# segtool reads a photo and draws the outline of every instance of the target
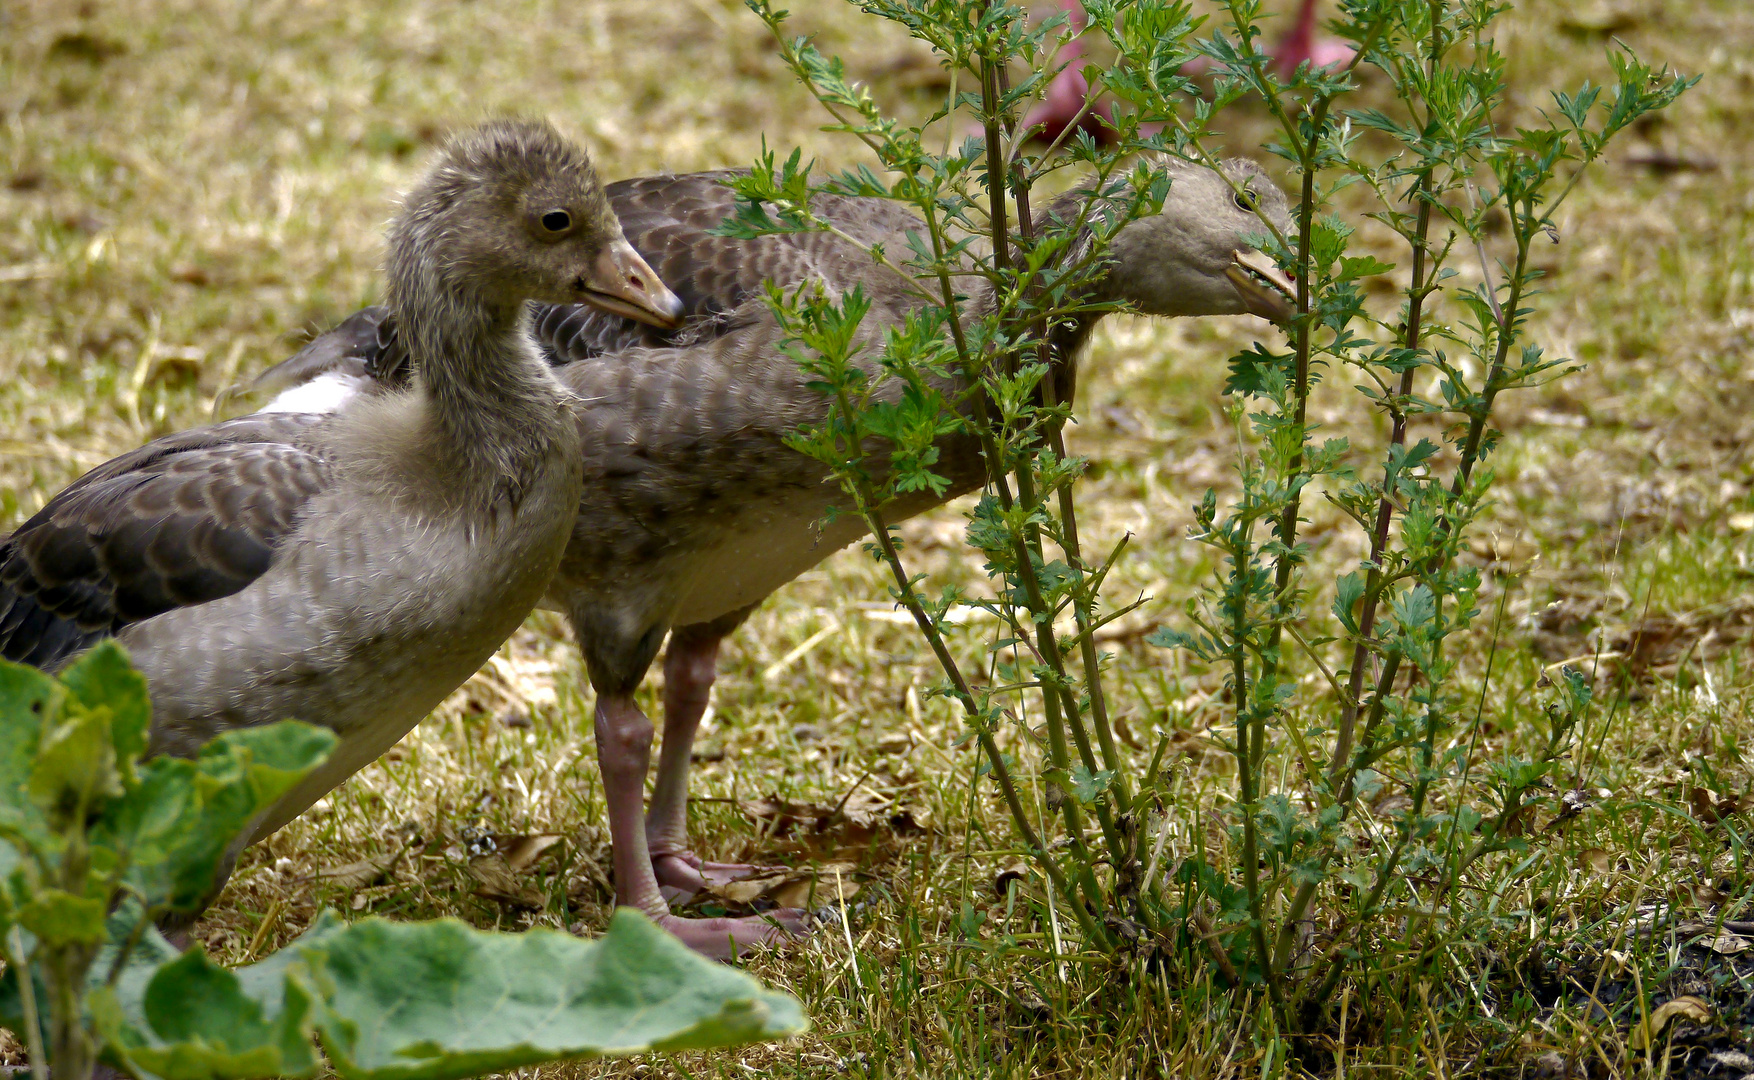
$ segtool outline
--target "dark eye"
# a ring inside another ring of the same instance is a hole
[[[1244,212],[1254,212],[1259,204],[1254,191],[1243,189],[1236,192],[1234,199],[1235,205]]]
[[[553,209],[543,214],[540,219],[541,226],[550,232],[559,233],[568,229],[572,223],[571,215],[563,209]]]

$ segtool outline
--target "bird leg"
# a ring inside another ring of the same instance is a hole
[[[645,836],[657,880],[664,889],[684,899],[710,887],[785,869],[776,867],[702,861],[689,847],[687,828],[687,787],[693,741],[710,699],[723,632],[710,626],[681,628],[673,632],[665,654],[664,730],[655,785],[645,824]]]
[[[1342,67],[1351,62],[1355,50],[1345,43],[1316,35],[1317,0],[1302,0],[1298,14],[1291,29],[1274,49],[1274,68],[1281,78],[1290,78],[1298,66],[1307,62],[1317,69]]]
[[[595,733],[609,819],[617,906],[636,907],[695,951],[716,959],[728,959],[756,945],[782,945],[804,931],[806,914],[787,908],[748,918],[686,919],[671,914],[660,890],[647,841],[643,810],[644,782],[649,767],[653,727],[634,701],[631,689],[613,693],[599,692],[595,713]]]

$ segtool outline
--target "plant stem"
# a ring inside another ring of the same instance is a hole
[[[5,961],[19,987],[25,1029],[24,1034],[33,1080],[49,1080],[48,1057],[45,1051],[34,977],[23,948],[22,930],[15,925],[9,931],[6,937]]]

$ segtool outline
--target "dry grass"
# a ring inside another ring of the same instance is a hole
[[[592,146],[609,176],[743,164],[766,141],[838,162],[847,145],[815,131],[819,116],[781,70],[758,23],[727,0],[366,5],[298,0],[89,0],[0,6],[0,521],[20,521],[84,469],[151,436],[204,421],[219,393],[375,296],[380,223],[439,132],[502,111],[547,115]],[[1586,952],[1616,943],[1596,921],[1656,896],[1742,918],[1751,891],[1733,818],[1711,830],[1652,806],[1700,809],[1693,790],[1747,791],[1751,692],[1749,583],[1754,580],[1754,184],[1754,13],[1737,1],[1620,0],[1581,6],[1548,0],[1524,4],[1501,39],[1526,109],[1550,86],[1604,77],[1606,32],[1706,80],[1669,115],[1621,145],[1571,202],[1550,266],[1542,343],[1588,363],[1586,373],[1509,405],[1499,498],[1476,554],[1495,574],[1483,607],[1502,608],[1497,667],[1485,704],[1512,745],[1544,662],[1616,649],[1632,690],[1603,698],[1599,751],[1575,762],[1582,782],[1614,793],[1612,807],[1545,839],[1548,874],[1505,879],[1506,942],[1534,917]],[[971,758],[918,640],[888,617],[875,568],[849,552],[777,595],[730,645],[694,788],[697,842],[711,856],[834,857],[858,863],[871,907],[851,920],[858,970],[838,931],[753,967],[806,1000],[816,1031],[785,1047],[568,1069],[582,1075],[899,1074],[1256,1076],[1265,1067],[1254,1014],[1202,986],[1117,985],[1104,971],[966,949],[953,925],[965,901],[999,921],[1022,917],[991,898],[1007,835],[999,809],[970,794]],[[237,961],[296,934],[321,903],[408,917],[457,914],[481,926],[601,925],[605,834],[579,666],[560,619],[538,612],[484,674],[395,750],[252,855],[202,929],[210,946]],[[1154,596],[1114,644],[1129,729],[1181,728],[1177,770],[1193,807],[1224,790],[1226,764],[1197,735],[1219,716],[1215,679],[1138,643],[1211,568],[1183,535],[1192,502],[1210,485],[1225,489],[1236,442],[1219,394],[1224,356],[1265,329],[1241,318],[1169,325],[1115,319],[1100,332],[1085,367],[1074,447],[1098,465],[1083,502],[1096,543],[1135,536],[1119,590]],[[1516,1002],[1456,986],[1432,991],[1451,1004],[1417,1045],[1379,1045],[1356,1033],[1345,1067],[1407,1072],[1539,1069],[1547,1052],[1636,1072],[1611,1024],[1566,1003],[1510,1021]],[[729,800],[768,794],[833,805],[859,783],[931,818],[929,835],[834,837],[813,845],[765,840]],[[901,111],[924,108],[930,72],[911,43],[839,6],[808,4],[797,19]],[[568,837],[516,879],[541,910],[480,896],[480,834]],[[959,520],[948,511],[908,526],[910,544],[931,566],[957,568]],[[1362,442],[1383,437],[1335,378],[1316,415]],[[1323,569],[1357,558],[1350,537],[1318,508],[1308,531]],[[388,872],[321,878],[319,871],[398,854]],[[1261,125],[1243,117],[1231,143],[1250,152]]]

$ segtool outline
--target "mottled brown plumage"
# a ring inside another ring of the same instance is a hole
[[[818,464],[784,447],[785,436],[825,414],[826,402],[780,346],[783,336],[762,298],[763,283],[819,282],[835,292],[860,287],[873,301],[862,332],[873,344],[920,302],[909,281],[874,263],[862,244],[902,253],[920,221],[891,201],[821,196],[813,208],[856,243],[826,231],[738,241],[710,234],[734,206],[722,172],[621,181],[606,190],[630,240],[682,298],[683,326],[665,332],[579,306],[537,309],[535,335],[563,382],[577,394],[585,486],[571,540],[547,599],[569,615],[598,695],[597,736],[614,844],[618,900],[641,907],[697,949],[721,956],[747,943],[777,940],[800,924],[796,913],[779,913],[779,927],[756,920],[682,920],[669,914],[659,885],[684,892],[748,868],[703,863],[689,852],[686,833],[686,780],[691,740],[707,700],[719,642],[768,594],[863,533],[855,515],[822,522],[835,493]],[[1280,319],[1290,313],[1287,297],[1236,265],[1248,235],[1267,231],[1250,203],[1283,231],[1290,225],[1284,197],[1251,162],[1231,162],[1223,175],[1179,165],[1163,213],[1134,223],[1117,235],[1096,299],[1126,300],[1142,312],[1167,316],[1253,312]],[[333,372],[355,364],[370,374],[358,384],[380,390],[409,375],[392,321],[368,308],[286,363],[308,373],[327,355]],[[651,811],[640,818],[653,731],[632,697],[667,633],[666,728]],[[939,467],[953,482],[946,496],[918,495],[887,510],[896,521],[979,486],[983,468],[971,441],[947,440]],[[1090,317],[1058,327],[1050,344],[1069,370],[1094,321]],[[1084,195],[1073,194],[1045,209],[1071,219]],[[263,379],[286,384],[277,368]]]
[[[148,679],[154,706],[153,749],[188,754],[220,730],[290,718],[328,725],[342,737],[334,756],[257,823],[257,837],[277,827],[394,742],[481,665],[539,599],[563,549],[581,497],[577,403],[532,346],[527,300],[605,302],[673,322],[676,304],[624,241],[587,156],[544,124],[502,120],[456,137],[405,202],[390,229],[386,271],[389,302],[419,367],[405,386],[353,400],[333,414],[268,413],[168,436],[101,466],[74,483],[0,544],[0,655],[54,669],[97,638],[116,635]]]

